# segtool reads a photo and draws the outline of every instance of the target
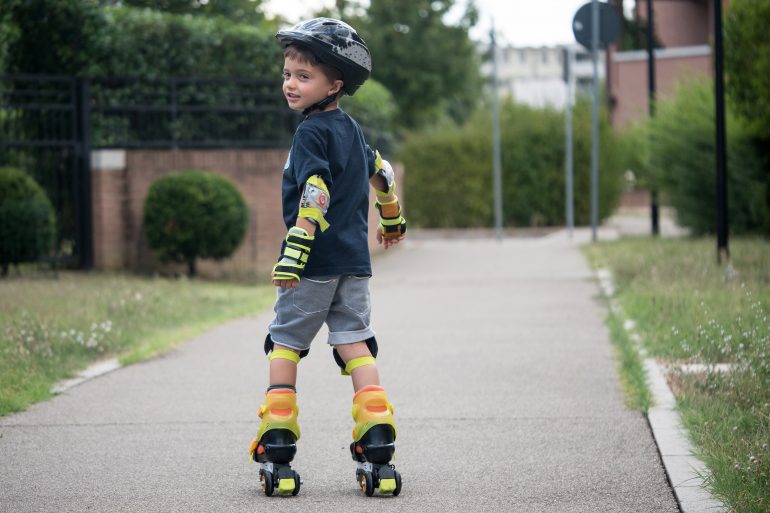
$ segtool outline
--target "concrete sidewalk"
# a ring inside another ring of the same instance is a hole
[[[396,465],[404,480],[401,496],[364,498],[354,480],[354,466],[348,451],[352,389],[348,378],[341,378],[321,333],[309,357],[302,361],[298,385],[302,436],[294,466],[304,479],[298,498],[263,497],[257,483],[258,464],[250,463],[246,448],[258,425],[256,412],[266,381],[266,361],[260,349],[272,312],[227,324],[158,359],[123,369],[78,386],[23,413],[0,419],[0,512],[252,512],[256,511],[317,512],[387,511],[442,512],[678,512],[644,416],[623,406],[603,306],[597,302],[598,288],[576,245],[561,232],[547,237],[498,241],[485,239],[411,240],[376,260],[372,286],[374,317],[381,353],[378,363],[400,427]]]

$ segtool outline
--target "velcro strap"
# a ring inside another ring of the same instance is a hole
[[[368,365],[374,365],[376,362],[375,358],[371,356],[365,356],[352,359],[348,361],[344,369],[340,370],[342,375],[349,375],[357,368]]]
[[[295,363],[299,363],[300,359],[299,355],[293,351],[281,349],[277,349],[272,351],[267,358],[271,361],[275,359],[282,359],[289,360]]]
[[[313,207],[308,208],[304,207],[300,207],[298,215],[299,217],[314,221],[317,223],[322,232],[328,229],[330,225],[326,220],[320,210]]]
[[[294,265],[283,262],[278,262],[273,268],[273,275],[275,280],[290,280],[295,279],[299,281],[305,265]]]
[[[381,218],[386,219],[397,219],[401,216],[401,211],[397,197],[391,201],[384,203],[376,201],[375,205],[379,212]]]

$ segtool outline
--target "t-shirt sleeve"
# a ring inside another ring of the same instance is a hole
[[[331,185],[332,181],[326,141],[320,132],[311,128],[300,127],[295,134],[292,149],[292,158],[295,176],[298,186],[302,188],[309,178],[315,175],[321,175],[324,181],[327,185]]]
[[[370,179],[377,171],[375,163],[376,158],[375,153],[367,143],[366,146],[366,152],[368,175]]]

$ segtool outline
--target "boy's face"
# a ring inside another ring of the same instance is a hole
[[[286,57],[283,72],[283,92],[291,109],[301,111],[337,92],[341,89],[343,83],[341,80],[331,81],[318,66]]]

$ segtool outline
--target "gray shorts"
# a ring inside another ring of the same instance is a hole
[[[297,288],[278,288],[274,309],[276,316],[268,328],[273,342],[301,351],[309,349],[312,341],[325,321],[329,330],[328,345],[341,345],[364,341],[375,335],[370,322],[370,296],[368,287],[369,277],[343,276],[303,277]]]

